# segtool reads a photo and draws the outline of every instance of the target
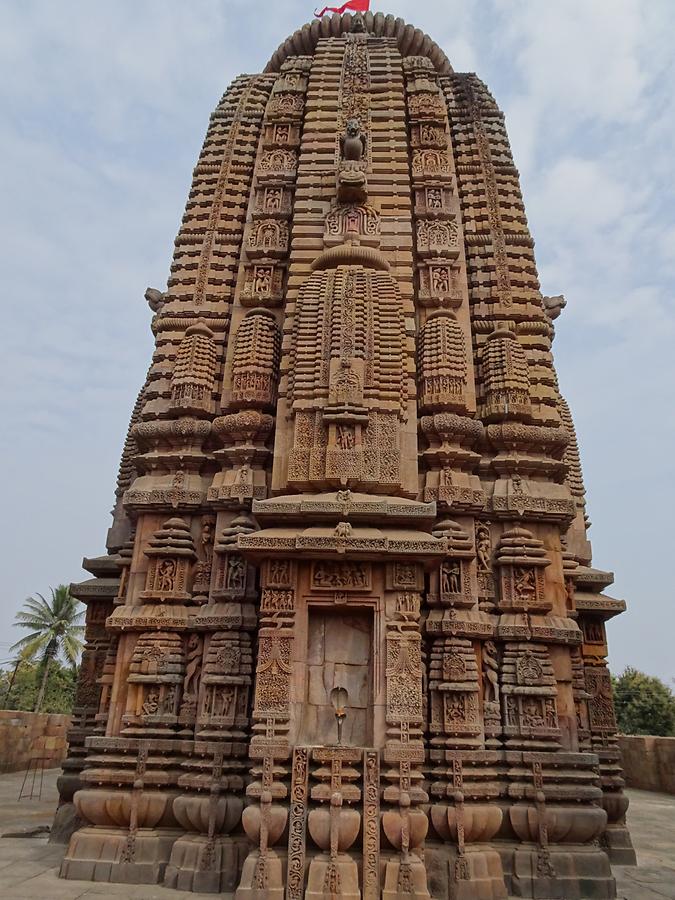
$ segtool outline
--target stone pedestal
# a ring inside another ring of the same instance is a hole
[[[266,852],[254,851],[249,854],[244,863],[240,884],[236,891],[235,900],[284,900],[285,894],[285,861],[280,854],[272,850],[267,850]]]
[[[84,827],[74,834],[60,868],[60,876],[69,879],[134,884],[161,884],[170,858],[173,845],[179,835],[174,829],[140,829],[130,838],[128,833],[120,829],[97,827]]]
[[[361,893],[359,889],[359,875],[356,861],[343,854],[339,854],[333,861],[328,854],[320,854],[312,859],[310,863],[306,891],[304,895],[307,900],[330,900],[334,897],[338,896],[347,900],[361,900]]]
[[[183,835],[177,839],[172,848],[171,857],[164,876],[164,886],[178,890],[208,893],[233,893],[237,886],[249,845],[245,839],[219,836],[210,839],[204,835]]]

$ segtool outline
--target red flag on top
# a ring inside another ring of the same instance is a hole
[[[348,1],[338,7],[332,7],[326,6],[320,11],[315,11],[315,17],[320,18],[329,12],[341,14],[348,10],[355,12],[369,12],[370,0],[346,0]]]

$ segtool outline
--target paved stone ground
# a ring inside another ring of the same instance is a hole
[[[213,900],[214,895],[179,892],[158,887],[101,884],[61,880],[56,876],[64,848],[47,844],[46,834],[31,837],[11,838],[3,836],[9,832],[24,832],[50,825],[57,797],[56,786],[57,769],[45,773],[42,800],[17,800],[24,774],[0,775],[0,859],[0,899],[8,900],[71,900],[125,897],[131,900]],[[675,796],[638,791],[628,791],[630,799],[629,823],[639,859],[639,867],[615,867],[618,899],[627,900],[675,900]]]

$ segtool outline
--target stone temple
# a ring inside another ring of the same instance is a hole
[[[163,885],[248,900],[343,898],[612,898],[616,893],[609,863],[633,863],[606,652],[605,622],[625,607],[602,593],[613,577],[592,567],[579,454],[569,409],[559,392],[550,346],[563,297],[542,297],[523,202],[501,112],[484,84],[473,74],[457,74],[434,41],[398,18],[369,14],[325,17],[301,28],[276,51],[263,74],[236,78],[212,115],[178,236],[167,291],[147,290],[156,349],[125,440],[107,556],[84,560],[92,578],[72,588],[87,605],[86,647],[55,832],[70,838],[60,874],[66,878]]]

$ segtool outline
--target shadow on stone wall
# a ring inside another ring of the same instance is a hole
[[[67,746],[66,734],[71,722],[71,717],[63,714],[36,713],[11,710],[0,710],[0,773],[16,772],[27,768],[31,760],[43,759],[44,769],[59,767],[65,758]]]
[[[619,744],[622,758],[624,774],[627,786],[631,788],[675,794],[675,737],[637,736],[619,736]]]

